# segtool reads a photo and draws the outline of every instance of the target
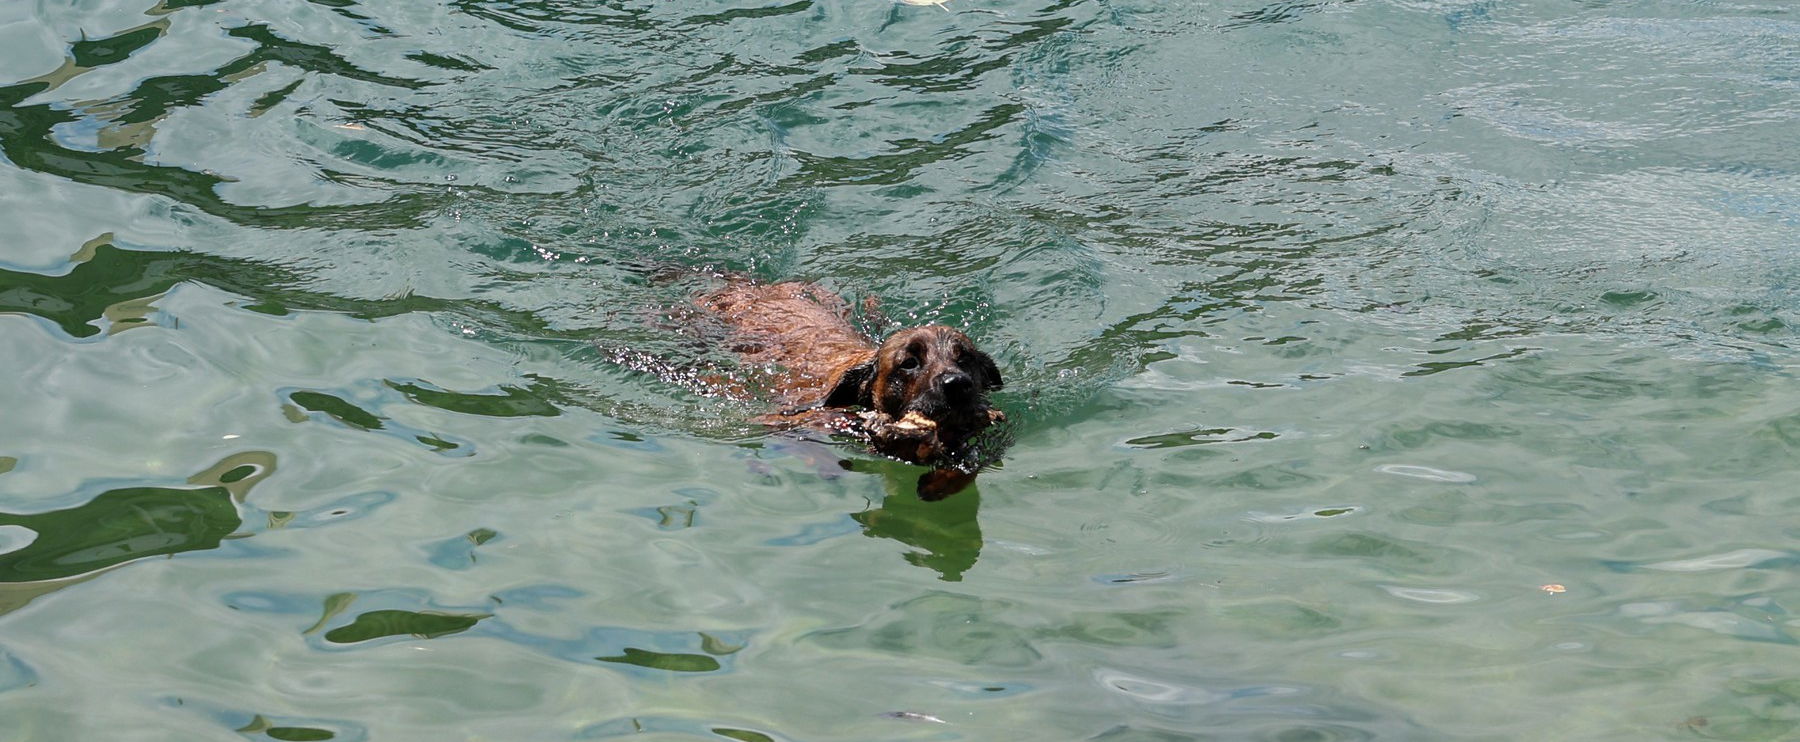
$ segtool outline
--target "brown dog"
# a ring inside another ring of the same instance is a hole
[[[985,395],[1004,384],[995,363],[958,330],[937,324],[900,330],[878,345],[850,324],[849,307],[841,298],[816,284],[801,282],[766,284],[735,280],[697,299],[700,307],[722,319],[731,330],[731,349],[747,362],[778,366],[774,393],[793,423],[866,434],[878,451],[916,463],[928,464],[961,456],[970,438],[1004,416],[989,406]],[[864,408],[862,416],[848,415],[847,408]]]

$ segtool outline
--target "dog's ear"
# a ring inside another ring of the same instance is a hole
[[[970,364],[979,370],[986,383],[985,390],[995,390],[1003,388],[1004,382],[995,362],[991,357],[981,351],[973,351],[970,355]]]
[[[847,369],[828,393],[821,404],[826,407],[844,407],[859,406],[873,408],[872,387],[876,369],[876,362],[872,360]]]

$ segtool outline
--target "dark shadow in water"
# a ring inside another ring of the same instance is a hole
[[[887,495],[880,506],[852,515],[867,536],[893,539],[919,550],[907,553],[904,558],[910,563],[933,570],[945,581],[958,581],[977,562],[983,543],[978,517],[979,491],[971,484],[955,495],[932,501],[921,499],[917,493],[920,467],[889,461],[859,462],[855,469],[882,475]]]

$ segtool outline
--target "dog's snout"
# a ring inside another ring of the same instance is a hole
[[[969,375],[959,372],[951,372],[940,377],[940,384],[946,395],[954,399],[960,399],[968,397],[974,390],[974,383]]]

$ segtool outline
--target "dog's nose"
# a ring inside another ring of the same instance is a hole
[[[946,374],[940,378],[940,383],[947,397],[959,399],[968,397],[973,391],[974,387],[973,380],[966,374],[958,372]]]

